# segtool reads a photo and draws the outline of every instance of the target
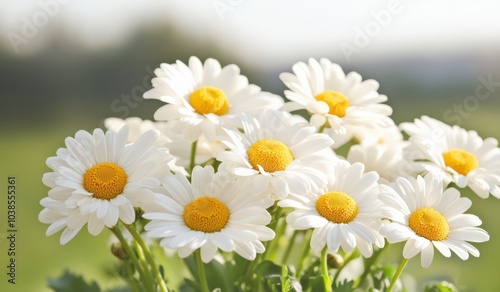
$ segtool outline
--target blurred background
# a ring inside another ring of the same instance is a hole
[[[142,94],[150,88],[154,70],[161,63],[186,62],[192,54],[203,60],[209,57],[217,58],[222,65],[237,64],[250,81],[266,90],[283,96],[284,86],[278,78],[279,73],[290,70],[295,62],[324,57],[340,64],[346,72],[357,71],[366,79],[376,79],[381,85],[379,92],[388,96],[396,124],[425,115],[478,132],[480,136],[500,138],[500,32],[499,3],[493,0],[473,1],[418,1],[401,0],[348,2],[344,1],[263,0],[155,1],[87,1],[53,0],[23,1],[5,0],[0,2],[0,214],[0,291],[50,291],[46,285],[47,278],[56,278],[69,269],[99,283],[103,288],[109,287],[108,276],[116,262],[108,250],[109,231],[95,238],[83,231],[65,246],[59,246],[59,234],[49,237],[44,236],[47,226],[38,222],[39,201],[47,195],[48,188],[41,183],[42,174],[49,171],[44,161],[64,145],[64,139],[81,129],[89,131],[103,126],[103,120],[111,116],[123,118],[134,116],[150,119],[162,102],[142,99]],[[418,258],[411,260],[405,272],[415,276],[416,286],[437,280],[450,280],[464,291],[500,291],[498,275],[500,232],[496,223],[500,218],[500,202],[493,198],[481,200],[465,192],[474,202],[469,212],[479,216],[491,237],[490,242],[477,245],[482,255],[464,262],[454,255],[448,260],[437,254],[431,268],[421,269]],[[15,286],[7,283],[7,176],[17,177],[17,273]],[[398,254],[402,246],[395,246],[393,253]]]

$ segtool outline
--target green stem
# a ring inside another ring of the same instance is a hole
[[[324,130],[326,126],[326,124],[328,122],[324,122],[326,123],[321,126],[320,127],[318,130],[318,133],[322,133]]]
[[[285,251],[282,262],[284,264],[286,264],[290,255],[291,252],[294,246],[295,241],[297,236],[299,232],[300,231],[294,230],[293,234],[288,243],[287,249]]]
[[[198,248],[195,252],[195,257],[197,265],[197,268],[199,276],[200,283],[202,292],[209,292],[209,290],[206,278],[204,267],[204,263],[202,262],[201,255],[201,250],[199,249]]]
[[[328,263],[327,262],[328,249],[325,245],[325,247],[322,252],[321,257],[321,268],[324,286],[325,286],[325,290],[323,291],[329,292],[333,291],[331,290],[332,282],[329,273]]]
[[[163,278],[153,258],[148,246],[145,243],[141,236],[133,225],[128,225],[124,224],[127,229],[131,234],[139,245],[143,252],[152,269],[161,292],[167,292],[168,290],[165,283]]]
[[[127,241],[123,236],[121,232],[117,226],[114,227],[109,229],[113,232],[118,239],[128,255],[132,261],[133,265],[134,263],[135,268],[139,273],[141,281],[145,284],[146,288],[146,290],[152,290],[153,288],[152,280],[148,272],[143,269],[143,265],[139,262],[139,260],[136,255],[136,253],[132,250]]]
[[[277,254],[276,253],[276,248],[278,245],[281,237],[284,233],[286,228],[286,223],[285,219],[281,220],[280,219],[281,213],[282,212],[278,211],[277,218],[278,223],[276,225],[273,229],[276,230],[276,234],[275,238],[271,241],[270,242],[268,247],[266,251],[266,259],[270,260],[274,262],[276,261]]]
[[[308,229],[305,233],[302,245],[302,250],[301,255],[299,259],[299,262],[298,267],[296,273],[297,277],[300,277],[300,272],[301,274],[306,259],[309,253],[310,247],[310,241],[312,234],[312,229]]]
[[[390,285],[386,291],[387,292],[391,292],[395,285],[403,270],[407,263],[409,259],[404,258],[401,262],[399,267],[392,279]]]
[[[190,162],[190,171],[191,173],[195,166],[195,161],[197,145],[198,140],[197,140],[192,143],[191,151]]]

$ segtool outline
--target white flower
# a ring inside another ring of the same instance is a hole
[[[156,194],[156,206],[152,206],[152,210],[147,209],[143,217],[152,221],[144,227],[148,231],[147,236],[161,239],[160,245],[166,248],[176,249],[180,257],[186,257],[199,248],[201,249],[201,258],[206,263],[212,260],[218,249],[228,252],[235,252],[249,260],[255,259],[257,253],[263,253],[265,249],[261,241],[265,241],[273,239],[275,235],[273,231],[264,225],[270,223],[271,217],[266,208],[272,205],[273,201],[269,199],[260,199],[256,196],[249,196],[246,190],[234,182],[227,173],[215,174],[211,166],[204,167],[196,166],[193,170],[190,183],[184,175],[178,174],[169,176],[161,182],[164,189],[162,194]]]
[[[379,183],[384,183],[393,182],[397,177],[404,176],[402,177],[417,175],[412,172],[413,168],[404,158],[402,150],[409,146],[409,142],[403,140],[403,136],[397,126],[394,124],[386,128],[377,128],[371,129],[358,127],[353,134],[355,138],[359,141],[359,144],[353,145],[350,148],[346,159],[351,163],[359,162],[365,164],[365,172],[374,171],[380,175]]]
[[[299,230],[314,228],[310,245],[314,252],[319,253],[326,245],[329,252],[336,253],[340,247],[346,252],[351,252],[356,246],[365,257],[370,257],[373,252],[373,244],[379,247],[383,247],[385,239],[377,232],[382,224],[380,209],[381,205],[377,198],[379,191],[377,182],[378,176],[375,172],[364,173],[364,166],[358,162],[351,166],[347,161],[338,160],[335,170],[335,177],[331,178],[327,186],[317,192],[299,195],[294,193],[277,204],[281,207],[291,207],[295,209],[285,218],[292,228]]]
[[[451,257],[451,250],[463,260],[468,259],[469,253],[475,257],[479,257],[479,251],[468,242],[484,242],[489,240],[489,235],[477,226],[481,225],[481,221],[477,216],[463,213],[470,208],[472,202],[467,198],[460,198],[460,193],[454,188],[449,188],[443,191],[443,181],[429,172],[423,179],[420,175],[416,178],[400,178],[390,186],[381,185],[382,193],[378,196],[384,204],[383,214],[393,222],[385,224],[380,231],[387,239],[391,243],[406,241],[403,252],[403,256],[408,259],[413,257],[421,252],[421,265],[425,268],[430,266],[434,255],[434,247],[446,257]]]
[[[325,131],[342,137],[334,147],[337,147],[351,139],[357,127],[366,127],[370,128],[390,126],[392,120],[388,117],[393,113],[390,106],[381,103],[387,101],[387,97],[376,92],[380,84],[374,80],[363,80],[357,72],[351,72],[346,75],[338,64],[332,64],[330,60],[323,58],[319,62],[310,58],[308,64],[299,61],[292,67],[294,74],[288,73],[280,73],[280,78],[290,90],[285,90],[285,95],[291,102],[287,103],[284,108],[289,111],[304,109],[311,114],[311,124],[317,127],[326,126]]]
[[[60,148],[57,152],[57,156],[48,158],[47,165],[54,171],[44,174],[43,183],[51,188],[47,197],[41,200],[41,204],[44,208],[39,215],[39,219],[42,223],[51,224],[46,233],[48,237],[64,228],[60,241],[63,245],[73,238],[86,223],[89,231],[93,236],[99,234],[104,227],[113,227],[120,220],[127,224],[131,224],[135,219],[134,207],[140,207],[154,200],[154,194],[151,189],[159,186],[159,179],[169,173],[167,162],[172,158],[166,151],[152,147],[159,134],[157,131],[150,131],[142,135],[132,144],[127,144],[128,128],[126,127],[119,132],[109,131],[105,133],[99,129],[94,130],[93,135],[85,131],[78,131],[74,138],[68,137],[65,142],[67,148]]]
[[[146,132],[154,129],[158,130],[160,134],[156,141],[153,145],[157,147],[168,147],[163,149],[173,155],[173,159],[168,162],[168,166],[172,171],[187,174],[185,167],[189,166],[189,155],[187,159],[188,163],[171,150],[171,144],[178,144],[178,141],[183,141],[182,135],[173,133],[172,128],[173,124],[166,122],[155,122],[148,120],[143,120],[137,117],[131,117],[123,120],[123,119],[111,117],[106,119],[104,122],[105,127],[109,130],[119,132],[123,127],[127,126],[129,129],[129,134],[127,139],[128,143],[135,142],[140,136]],[[186,150],[186,152],[190,154],[190,143],[183,143],[182,148]]]
[[[231,128],[231,119],[244,112],[253,113],[259,113],[266,108],[279,109],[283,103],[283,98],[263,91],[257,86],[249,83],[247,77],[240,75],[240,68],[233,64],[221,68],[220,63],[214,59],[207,59],[203,65],[197,57],[190,57],[188,66],[180,61],[173,64],[161,64],[160,68],[154,70],[157,77],[152,79],[152,83],[154,88],[144,94],[144,98],[158,99],[168,104],[163,106],[157,110],[154,116],[156,120],[178,121],[177,130],[185,134],[187,140],[196,141],[202,133],[211,141],[215,140],[216,135],[220,134],[221,127]]]
[[[447,184],[453,182],[460,188],[468,186],[481,198],[487,198],[490,194],[500,199],[500,151],[497,140],[493,138],[482,139],[475,131],[468,131],[457,126],[450,126],[431,118],[424,116],[420,119],[416,119],[414,123],[402,123],[401,128],[409,134],[411,146],[405,152],[406,159],[414,164],[416,168],[427,172],[431,172],[441,177]]]
[[[119,132],[123,127],[128,126],[129,132],[127,142],[130,143],[134,142],[140,136],[146,132],[150,130],[158,129],[160,132],[160,134],[156,141],[154,145],[158,147],[165,147],[165,144],[171,140],[163,133],[163,129],[166,127],[166,123],[162,122],[155,122],[148,120],[144,120],[138,117],[131,117],[123,119],[111,117],[104,120],[104,125],[107,129],[112,131]]]
[[[231,139],[222,138],[221,142],[231,149],[218,155],[217,159],[221,161],[221,168],[238,176],[243,180],[248,180],[254,193],[259,194],[263,193],[278,199],[282,199],[290,193],[305,193],[323,186],[336,157],[329,147],[334,143],[327,135],[315,133],[315,128],[305,123],[296,123],[289,113],[274,111],[264,111],[258,119],[243,115],[243,125],[244,133],[227,131]]]

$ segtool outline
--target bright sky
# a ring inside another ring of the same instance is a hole
[[[1,38],[4,44],[10,44],[8,33],[21,35],[25,20],[32,20],[43,11],[41,2],[54,11],[44,26],[39,28],[39,34],[43,35],[45,26],[64,25],[64,32],[75,35],[82,45],[91,48],[98,48],[119,44],[141,23],[152,21],[172,22],[192,37],[213,39],[221,43],[223,47],[246,58],[271,64],[283,62],[283,60],[300,58],[306,49],[308,56],[317,57],[327,54],[337,54],[346,58],[370,58],[387,56],[391,54],[432,53],[447,53],[457,51],[477,51],[493,47],[500,48],[500,1],[492,0],[475,1],[455,0],[430,1],[394,0],[331,1],[323,0],[191,0],[175,1],[171,0],[91,1],[52,0],[22,1],[9,0],[0,2],[0,16]],[[31,47],[43,46],[43,38],[37,35],[28,41]]]

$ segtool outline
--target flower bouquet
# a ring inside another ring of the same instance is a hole
[[[67,244],[85,225],[90,234],[97,235],[107,228],[113,235],[111,251],[119,260],[118,270],[123,279],[122,286],[110,291],[398,291],[405,289],[400,277],[408,260],[419,254],[423,269],[431,265],[435,250],[448,258],[454,253],[463,260],[480,254],[473,244],[488,241],[489,237],[477,216],[465,213],[471,206],[471,200],[461,196],[460,189],[469,188],[482,198],[500,197],[500,150],[494,138],[481,139],[476,132],[448,125],[427,116],[397,126],[390,117],[393,109],[384,103],[387,97],[378,93],[378,81],[365,80],[356,72],[345,74],[341,67],[326,59],[295,63],[291,73],[281,73],[280,78],[288,88],[284,93],[286,99],[264,91],[249,82],[236,65],[221,66],[217,60],[207,59],[204,63],[192,56],[187,63],[161,64],[152,82],[153,88],[144,94],[145,99],[157,99],[165,103],[154,115],[155,122],[134,117],[125,119],[109,118],[105,121],[106,130],[80,131],[65,140],[65,146],[46,161],[52,171],[43,175],[43,183],[51,189],[43,200],[39,220],[48,225],[47,237],[61,231],[60,244]],[[401,264],[386,263],[382,255],[397,242],[404,242]],[[457,291],[453,284],[442,282],[426,287],[431,291]],[[91,290],[98,286],[79,283]],[[66,290],[76,289],[71,283]]]

